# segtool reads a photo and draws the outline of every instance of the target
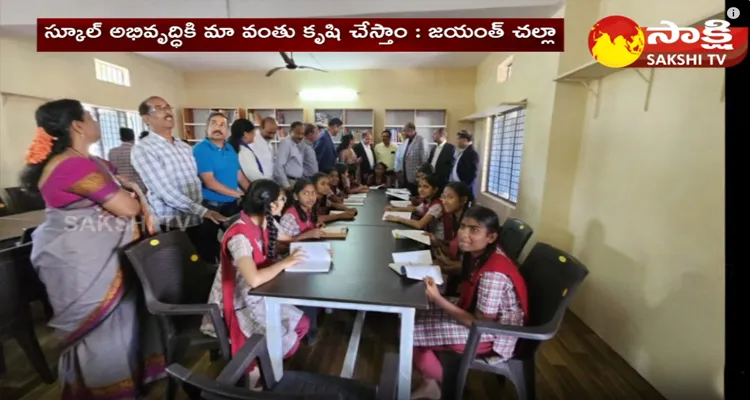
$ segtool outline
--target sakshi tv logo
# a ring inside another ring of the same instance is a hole
[[[588,45],[593,58],[602,65],[612,68],[723,68],[737,65],[745,58],[748,48],[748,27],[731,27],[729,21],[714,19],[705,21],[703,27],[681,27],[672,22],[663,20],[660,27],[641,27],[633,20],[623,16],[616,15],[604,18],[596,23],[591,30],[588,39]]]

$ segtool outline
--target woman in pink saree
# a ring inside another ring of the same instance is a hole
[[[33,233],[32,265],[45,285],[55,315],[48,323],[56,331],[65,346],[59,361],[59,375],[63,399],[128,399],[141,398],[146,383],[165,376],[163,355],[155,319],[139,307],[139,289],[124,274],[120,266],[119,249],[140,237],[139,224],[135,224],[135,217],[142,216],[146,230],[152,231],[145,205],[139,198],[142,194],[136,184],[118,179],[113,168],[105,161],[88,155],[89,146],[101,139],[98,125],[78,101],[66,99],[46,103],[36,110],[37,133],[26,156],[27,165],[21,177],[22,184],[29,190],[38,190],[46,202],[46,219]]]

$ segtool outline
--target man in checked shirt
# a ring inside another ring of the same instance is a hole
[[[202,188],[191,146],[181,140],[174,138],[172,132],[174,125],[173,109],[163,98],[152,96],[143,101],[139,106],[139,113],[149,128],[149,134],[142,138],[134,147],[131,154],[131,163],[148,189],[147,198],[155,218],[157,218],[162,231],[180,229],[185,231],[201,257],[207,262],[213,262],[203,255],[210,254],[210,249],[203,245],[200,226],[204,218],[218,224],[226,220],[225,216],[208,209],[202,205]]]
[[[111,164],[113,164],[117,171],[119,177],[123,177],[127,180],[136,183],[140,188],[142,192],[146,193],[147,189],[138,175],[135,171],[131,163],[131,152],[135,142],[135,134],[133,130],[125,127],[120,127],[120,135],[121,145],[110,150],[108,157]]]

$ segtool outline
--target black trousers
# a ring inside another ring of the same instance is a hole
[[[208,219],[204,219],[200,227],[199,239],[201,244],[196,246],[200,258],[211,264],[217,264],[219,261],[221,245],[218,239],[218,234],[220,230],[221,226]],[[230,217],[240,212],[240,205],[236,202],[226,203],[222,203],[204,200],[201,204],[210,210],[213,210],[226,217]]]

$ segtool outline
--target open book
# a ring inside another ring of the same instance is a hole
[[[394,263],[388,264],[390,268],[401,275],[413,280],[422,280],[427,277],[433,278],[438,285],[442,285],[443,281],[442,274],[439,266],[433,265],[431,254],[428,249],[423,251],[401,252],[392,254]]]
[[[341,226],[327,226],[320,229],[324,234],[323,238],[330,239],[346,239],[348,232],[348,228]]]
[[[400,188],[389,188],[388,190],[387,188],[387,193],[393,193],[410,194],[410,192],[408,189]]]
[[[396,207],[402,208],[411,206],[411,202],[406,200],[393,200],[389,202],[391,206]]]
[[[363,200],[367,197],[367,193],[359,193],[355,194],[352,194],[348,196],[348,199],[363,199]]]
[[[327,242],[296,242],[290,244],[290,252],[294,252],[298,248],[302,248],[306,255],[304,261],[296,265],[286,269],[287,272],[329,272],[332,265],[331,244]]]
[[[431,242],[429,236],[425,234],[425,232],[421,230],[410,230],[394,229],[392,232],[394,238],[399,239],[410,239],[430,246]]]
[[[383,213],[383,218],[381,219],[386,220],[387,215],[388,216],[401,217],[401,218],[410,219],[412,214],[411,212],[405,212],[391,211],[387,211]]]

